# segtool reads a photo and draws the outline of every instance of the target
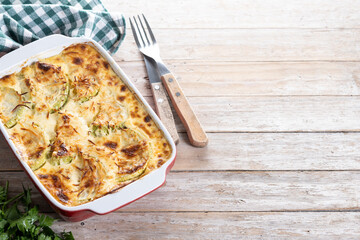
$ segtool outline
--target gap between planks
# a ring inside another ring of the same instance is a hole
[[[206,213],[202,212],[196,213],[132,213],[112,214],[94,217],[82,222],[74,223],[58,221],[54,225],[55,230],[62,231],[65,229],[72,230],[75,238],[94,239],[114,239],[114,235],[119,237],[115,239],[237,239],[257,239],[262,238],[269,239],[325,239],[334,238],[334,236],[341,236],[341,239],[357,239],[360,233],[359,228],[359,213],[284,213],[280,212],[276,213],[266,213],[262,212],[254,213]]]
[[[165,63],[169,60],[181,60],[186,61],[191,60],[226,61],[304,61],[308,60],[327,61],[331,60],[336,61],[360,61],[360,55],[358,55],[360,30],[329,30],[325,29],[321,30],[273,30],[269,29],[259,30],[241,30],[213,29],[209,30],[203,29],[191,30],[175,29],[158,29],[155,33],[161,52],[162,57]],[[123,60],[127,61],[142,60],[143,58],[137,47],[133,39],[131,31],[129,31],[127,41],[124,41],[121,47],[113,58],[118,61]]]
[[[196,213],[136,213],[130,212],[118,214],[116,213],[105,216],[99,216],[91,218],[82,222],[74,223],[58,221],[53,225],[56,231],[63,231],[63,229],[72,230],[75,238],[94,239],[114,239],[114,235],[119,239],[237,239],[292,239],[328,239],[337,236],[341,236],[341,239],[357,239],[360,233],[359,228],[359,213],[294,213],[290,212],[286,213],[281,212],[275,213],[260,212],[254,213],[209,213],[202,212]]]
[[[234,62],[230,63],[214,62],[170,61],[169,67],[175,74],[184,92],[187,97],[230,97],[241,96],[245,97],[256,96],[272,97],[309,96],[358,96],[360,93],[360,76],[359,63],[344,63],[342,62],[330,63],[319,62],[315,63],[296,63],[292,62],[284,63],[246,63]],[[117,62],[119,64],[142,94],[144,96],[152,96],[151,90],[144,63],[141,61],[136,62]]]

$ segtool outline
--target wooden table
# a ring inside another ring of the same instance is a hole
[[[103,216],[94,217],[81,223],[69,223],[59,220],[55,225],[56,230],[71,229],[77,239],[270,239],[301,239],[358,238],[360,234],[360,132],[360,2],[347,0],[335,2],[312,0],[291,1],[283,0],[261,1],[255,0],[185,0],[179,1],[147,0],[118,1],[103,0],[105,6],[111,11],[120,11],[129,16],[143,12],[153,27],[165,61],[173,71],[209,136],[209,144],[205,149],[190,147],[183,128],[177,118],[181,141],[178,147],[178,157],[164,187],[116,212]],[[136,47],[129,28],[125,41],[115,56],[116,60],[152,104],[152,98],[143,61]],[[12,193],[21,191],[21,182],[32,186],[2,139],[0,146],[0,180],[10,180]],[[41,196],[34,190],[33,198],[43,212],[52,212]]]

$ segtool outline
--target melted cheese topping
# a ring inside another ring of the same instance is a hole
[[[39,61],[23,68],[20,72],[5,76],[0,79],[0,117],[23,160],[31,167],[41,182],[54,197],[61,203],[68,206],[77,206],[118,190],[162,165],[170,157],[171,149],[169,144],[137,98],[114,72],[107,61],[92,47],[86,44],[77,44],[64,49],[60,54]]]

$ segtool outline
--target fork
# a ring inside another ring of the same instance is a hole
[[[137,18],[133,15],[133,19],[129,18],[135,41],[141,53],[146,56],[152,59],[156,62],[162,81],[168,93],[176,111],[185,127],[187,133],[191,144],[197,147],[205,147],[208,142],[207,136],[194,112],[191,107],[178,82],[172,73],[168,69],[161,58],[159,48],[153,33],[148,22],[142,13],[142,20],[139,14]],[[143,23],[147,26],[145,28]]]

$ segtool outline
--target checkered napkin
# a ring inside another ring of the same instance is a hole
[[[96,41],[111,53],[116,52],[125,35],[125,20],[122,14],[116,13],[110,13],[105,9],[100,0],[0,0],[0,56],[40,38],[53,34],[61,34],[74,37],[83,36],[90,38]]]

